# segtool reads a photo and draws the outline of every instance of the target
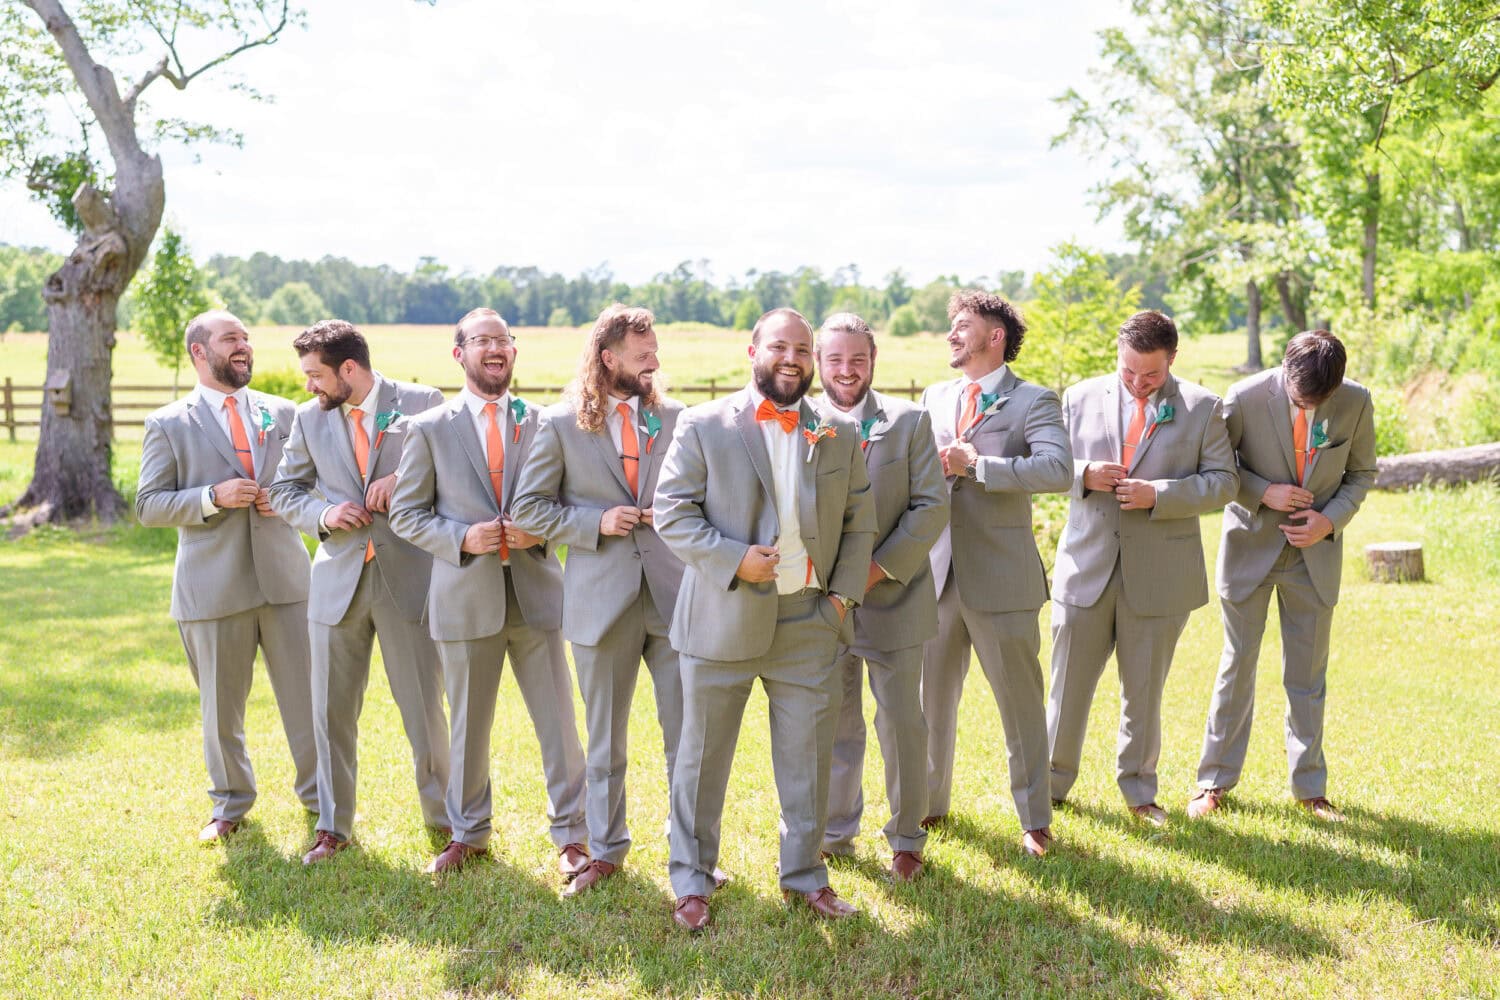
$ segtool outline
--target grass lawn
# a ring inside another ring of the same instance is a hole
[[[1500,490],[1479,486],[1455,493],[1374,494],[1348,534],[1345,596],[1335,617],[1327,737],[1333,798],[1351,817],[1344,827],[1317,826],[1288,803],[1280,718],[1279,643],[1268,635],[1259,685],[1260,713],[1243,782],[1221,815],[1191,825],[1183,818],[1220,645],[1214,606],[1192,616],[1166,691],[1162,800],[1173,822],[1160,833],[1129,820],[1112,781],[1118,700],[1109,679],[1100,686],[1081,779],[1053,825],[1060,844],[1044,863],[1023,859],[1008,788],[998,711],[977,669],[962,707],[952,822],[929,840],[929,877],[897,888],[883,879],[885,802],[874,735],[866,769],[867,816],[856,862],[834,868],[831,882],[862,914],[835,926],[782,906],[775,876],[777,814],[763,696],[751,698],[730,790],[722,863],[735,880],[714,899],[715,925],[695,940],[672,927],[662,824],[668,803],[647,673],[636,694],[629,793],[636,845],[621,875],[582,900],[559,900],[536,743],[513,681],[503,685],[494,736],[496,857],[436,884],[420,870],[441,845],[422,825],[399,719],[378,665],[364,710],[357,848],[311,871],[296,863],[314,828],[290,792],[291,767],[265,675],[256,677],[247,726],[262,795],[248,827],[223,847],[200,848],[193,838],[208,815],[197,700],[168,607],[175,533],[127,527],[83,537],[49,528],[0,546],[0,790],[0,996],[720,996],[724,997],[1239,996],[1500,996],[1500,807],[1492,790],[1500,761],[1500,631]],[[1425,542],[1430,582],[1396,587],[1366,583],[1359,562],[1363,543],[1404,538]],[[15,497],[29,476],[32,446],[0,444],[0,504]],[[117,478],[133,486],[136,447],[120,445]],[[1212,551],[1219,523],[1204,519]]]

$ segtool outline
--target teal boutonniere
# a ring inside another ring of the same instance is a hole
[[[979,414],[981,417],[993,414],[998,410],[1001,399],[999,391],[993,394],[985,393],[981,393],[979,401]]]
[[[647,433],[646,450],[648,454],[651,452],[654,442],[662,427],[662,421],[657,415],[646,410],[643,415]]]
[[[816,443],[826,437],[836,437],[836,428],[825,418],[809,418],[803,424],[803,435],[809,446],[806,460],[811,461]]]
[[[521,424],[525,419],[529,404],[523,399],[519,397],[513,397],[509,405],[512,414],[514,426],[513,435],[513,442],[519,441]]]
[[[1172,422],[1175,416],[1175,408],[1170,404],[1163,404],[1157,411],[1156,416],[1147,435],[1153,433],[1158,426]]]
[[[1320,449],[1326,447],[1329,442],[1327,430],[1327,418],[1314,424],[1311,433],[1310,438],[1309,459]]]
[[[871,439],[871,434],[879,419],[878,415],[869,419],[860,421],[859,428],[862,449],[867,449]]]
[[[398,408],[390,411],[378,412],[375,419],[375,424],[377,431],[374,447],[378,447],[386,431],[404,415]]]
[[[275,425],[275,418],[268,410],[263,407],[259,409],[259,421],[258,444],[264,445],[267,430]]]

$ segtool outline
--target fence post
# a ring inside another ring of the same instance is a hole
[[[910,399],[915,402],[918,397],[918,392],[916,383],[914,378],[910,380],[909,393]]]
[[[14,409],[13,386],[12,377],[6,376],[4,381],[3,392],[3,401],[4,421],[8,430],[9,440],[14,443],[17,439]]]
[[[716,399],[716,378],[709,378],[709,396],[710,400]]]

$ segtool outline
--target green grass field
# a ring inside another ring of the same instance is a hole
[[[887,884],[881,761],[873,740],[866,767],[867,816],[856,862],[835,867],[831,882],[862,914],[835,926],[783,907],[776,886],[776,816],[764,697],[751,698],[729,794],[722,863],[735,879],[715,900],[715,926],[695,940],[673,929],[662,825],[668,802],[646,672],[635,700],[629,796],[636,844],[621,875],[581,900],[561,901],[545,824],[539,757],[517,688],[506,678],[494,733],[496,857],[436,884],[420,870],[441,844],[422,827],[399,718],[377,663],[363,716],[357,849],[311,871],[297,863],[314,827],[291,793],[291,766],[264,674],[253,689],[247,730],[262,793],[249,826],[224,847],[200,848],[193,837],[208,815],[197,700],[168,607],[175,533],[127,526],[81,534],[48,528],[0,545],[0,791],[0,997],[320,996],[733,997],[1242,996],[1329,997],[1500,997],[1500,807],[1492,790],[1500,761],[1500,629],[1500,489],[1465,490],[1372,495],[1347,535],[1344,596],[1334,621],[1327,738],[1333,798],[1351,817],[1343,827],[1318,826],[1289,803],[1282,746],[1278,643],[1268,635],[1258,686],[1260,710],[1243,782],[1222,814],[1195,824],[1183,818],[1220,645],[1214,605],[1191,617],[1166,692],[1161,798],[1173,821],[1161,832],[1126,816],[1112,778],[1118,702],[1111,680],[1100,684],[1080,782],[1053,824],[1060,845],[1040,864],[1021,857],[998,713],[979,671],[972,671],[960,721],[954,820],[928,842],[929,877],[908,887]],[[373,330],[377,365],[393,375],[449,382],[441,330]],[[743,379],[742,335],[710,333],[663,337],[667,369]],[[1366,582],[1359,553],[1366,542],[1412,538],[1426,546],[1429,582],[1396,587]],[[923,337],[881,354],[881,382],[943,377],[942,345]],[[525,332],[521,378],[565,378],[578,335]],[[1222,388],[1238,344],[1213,338],[1184,345],[1178,371]],[[28,480],[34,445],[0,443],[0,504],[15,498]],[[161,381],[127,340],[117,377]],[[117,449],[117,482],[132,489],[138,448],[128,439]],[[0,342],[0,375],[22,363],[23,337]],[[1218,516],[1203,521],[1212,561]],[[258,365],[272,354],[261,331]]]

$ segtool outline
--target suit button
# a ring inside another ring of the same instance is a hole
[[[632,553],[633,558],[639,560],[641,556],[638,550]]]

